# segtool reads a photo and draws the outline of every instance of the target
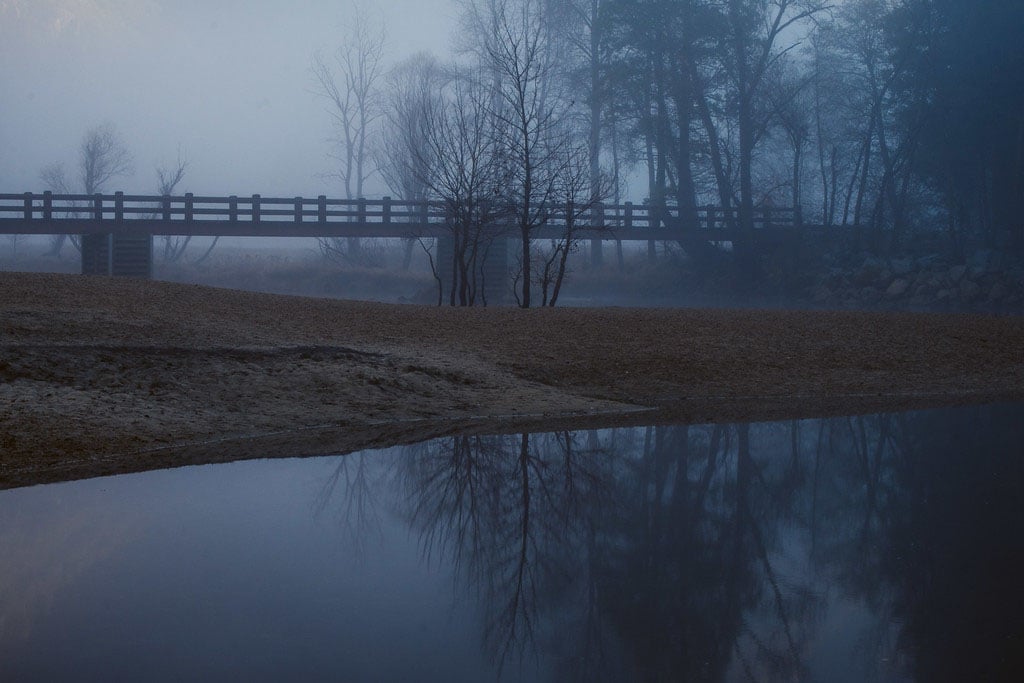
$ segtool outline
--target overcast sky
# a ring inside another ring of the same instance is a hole
[[[341,195],[323,175],[332,164],[325,154],[332,127],[323,103],[314,94],[310,67],[314,50],[332,51],[340,42],[353,5],[345,0],[0,0],[0,192],[42,191],[39,169],[58,160],[72,167],[83,132],[91,126],[110,121],[121,131],[135,158],[135,174],[108,190],[154,192],[156,165],[172,165],[180,146],[190,165],[180,190],[206,194]],[[454,0],[381,0],[364,4],[388,25],[388,60],[393,63],[424,49],[444,58],[457,14]]]

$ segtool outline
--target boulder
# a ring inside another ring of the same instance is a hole
[[[882,291],[874,287],[868,286],[862,288],[859,293],[859,298],[861,302],[868,304],[876,304],[881,300],[883,295]]]
[[[982,291],[981,287],[978,284],[971,280],[967,279],[960,282],[959,293],[960,299],[965,302],[971,302],[978,298]]]
[[[964,265],[957,265],[950,268],[947,272],[947,278],[950,283],[955,285],[960,283],[967,271],[967,267]]]
[[[841,286],[845,284],[846,276],[845,271],[839,268],[830,268],[824,282],[827,286],[832,288]]]
[[[821,285],[815,289],[812,295],[812,301],[815,303],[823,303],[832,298],[832,291],[826,285]]]
[[[879,259],[872,257],[867,257],[853,276],[853,283],[858,286],[865,287],[876,283],[885,269],[885,264]]]
[[[896,298],[904,295],[907,291],[909,287],[909,281],[903,278],[895,278],[886,290],[885,293],[886,298]]]
[[[972,254],[967,260],[967,265],[969,269],[975,272],[986,272],[992,269],[997,256],[994,251],[990,249],[980,249]]]
[[[913,263],[910,259],[895,259],[890,262],[889,267],[893,275],[898,278],[903,277],[911,273],[914,270]]]

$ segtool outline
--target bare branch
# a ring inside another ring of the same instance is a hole
[[[80,162],[80,180],[83,191],[87,194],[91,194],[103,192],[107,183],[115,177],[128,176],[133,172],[133,158],[116,129],[111,123],[104,123],[87,131],[80,148],[79,158]]]

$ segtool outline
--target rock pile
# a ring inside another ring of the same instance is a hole
[[[976,251],[959,263],[938,255],[887,259],[865,254],[842,257],[826,255],[823,261],[823,268],[804,289],[804,295],[815,305],[828,307],[909,309],[914,310],[1024,312],[1024,260],[987,249]]]

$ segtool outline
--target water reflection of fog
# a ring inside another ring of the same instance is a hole
[[[1018,407],[979,407],[959,410],[748,425],[679,426],[550,434],[449,438],[407,448],[393,459],[378,460],[373,470],[396,487],[395,510],[416,531],[426,557],[454,562],[460,584],[475,591],[486,613],[482,640],[500,667],[522,657],[544,662],[554,680],[1001,680],[1022,663],[1024,590],[1018,582],[1024,559],[1024,511],[1019,503],[1024,474],[1020,453],[1024,428]],[[342,461],[317,504],[325,509],[338,482],[344,480],[344,519],[364,525],[381,511],[363,456]]]

